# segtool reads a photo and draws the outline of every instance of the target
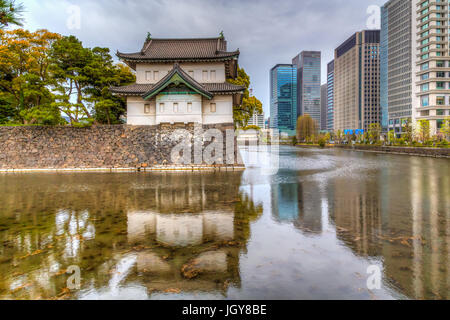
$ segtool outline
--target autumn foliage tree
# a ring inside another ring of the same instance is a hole
[[[50,63],[49,51],[51,47],[61,36],[55,33],[48,32],[47,30],[39,30],[35,32],[31,32],[26,30],[19,29],[10,31],[0,30],[0,105],[4,105],[0,110],[0,121],[30,124],[59,124],[62,120],[57,108],[52,105],[54,99],[50,87],[54,84],[54,80],[50,75],[49,71]]]
[[[81,42],[73,36],[66,37],[44,30],[33,32],[21,29],[9,31],[0,30],[0,123],[13,124],[28,124],[55,125],[67,123],[61,115],[66,115],[74,125],[85,123],[120,123],[120,118],[126,111],[125,99],[110,94],[109,87],[123,85],[135,82],[135,76],[127,66],[114,63],[108,48],[84,48]]]
[[[250,95],[250,90],[249,92],[250,84],[250,78],[243,68],[238,68],[238,75],[236,79],[228,79],[227,81],[232,84],[244,86],[246,88],[243,95],[243,100],[241,106],[235,106],[233,111],[235,123],[238,127],[246,128],[251,118],[255,113],[262,114],[263,108],[261,101],[255,97]]]
[[[317,122],[313,119],[311,117],[308,113],[304,115],[299,117],[297,121],[297,141],[302,142],[304,142],[308,140],[312,137],[317,135],[318,131],[318,126]]]

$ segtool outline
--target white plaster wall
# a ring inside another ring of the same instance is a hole
[[[127,97],[127,125],[156,125],[162,123],[193,123],[208,124],[229,123],[233,123],[233,106],[232,95],[219,95],[210,100],[197,95],[159,95],[154,99],[150,101],[146,101],[140,97]],[[150,104],[151,112],[145,114],[145,105]],[[216,111],[211,113],[211,103],[216,103]],[[174,103],[178,103],[178,112],[174,112]],[[188,110],[188,103],[192,103],[192,110]],[[162,102],[164,105],[164,110],[161,109]]]
[[[190,75],[193,73],[194,79],[200,83],[222,83],[226,81],[225,68],[225,63],[181,63],[180,65],[183,70]],[[152,83],[156,83],[169,73],[173,68],[173,64],[170,63],[166,64],[137,64],[136,69],[136,83],[141,84]],[[207,71],[207,78],[203,79],[203,71]],[[154,77],[154,71],[158,71],[157,78]],[[215,78],[212,77],[211,71],[215,71]]]
[[[127,125],[156,125],[155,118],[155,114],[149,114],[145,113],[145,104],[149,104],[155,108],[155,101],[146,101],[140,97],[127,97]]]
[[[156,124],[165,123],[202,123],[202,99],[200,95],[158,95],[156,98]],[[178,103],[178,112],[175,112],[174,107],[174,103]],[[188,103],[192,103],[192,111],[188,110]],[[162,102],[164,105],[164,110],[161,110],[161,106]]]
[[[233,123],[233,102],[232,95],[219,95],[210,100],[203,98],[203,124]],[[211,112],[211,103],[216,103],[216,112]]]

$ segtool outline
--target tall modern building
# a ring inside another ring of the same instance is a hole
[[[390,0],[381,8],[381,40],[380,83],[380,101],[382,113],[382,117],[381,121],[383,129],[387,131],[393,130],[397,136],[401,136],[403,129],[403,125],[407,119],[412,119],[412,53],[412,49],[415,45],[412,40],[412,0]]]
[[[320,130],[325,131],[327,130],[327,84],[323,84],[321,87],[321,109],[320,120],[321,118],[320,126]]]
[[[271,69],[270,76],[270,102],[271,104],[270,109],[271,113],[270,118],[270,128],[276,128],[285,133],[293,136],[295,133],[297,118],[297,68],[291,64],[278,64]]]
[[[258,126],[261,129],[265,129],[265,124],[264,111],[262,114],[258,114],[256,111],[250,119],[248,125]]]
[[[380,102],[380,30],[366,30],[354,34],[335,50],[334,89],[334,129],[340,131],[362,129],[366,131],[371,123],[380,123],[381,119]]]
[[[330,131],[334,131],[334,60],[327,64],[327,130]]]
[[[321,106],[320,102],[321,96],[321,52],[317,51],[303,51],[293,59],[292,63],[297,69],[297,76],[298,80],[297,87],[297,99],[298,101],[297,116],[308,114],[320,125],[321,117],[320,115],[321,111]]]
[[[450,65],[449,42],[449,1],[414,0],[412,4],[412,37],[413,51],[412,55],[413,75],[413,88],[412,101],[413,109],[412,114],[413,122],[423,120],[429,120],[432,135],[436,134],[442,126],[445,118],[450,116]]]

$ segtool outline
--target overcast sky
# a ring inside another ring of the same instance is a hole
[[[334,49],[356,31],[372,27],[373,21],[367,11],[370,6],[383,4],[386,0],[208,0],[21,0],[26,7],[25,28],[32,30],[43,28],[66,35],[73,34],[83,41],[85,46],[94,46],[109,47],[114,54],[117,50],[124,52],[135,52],[140,50],[147,33],[151,31],[152,37],[216,37],[223,29],[230,50],[241,49],[240,64],[250,74],[254,94],[263,102],[267,117],[269,109],[269,71],[276,63],[291,63],[292,58],[303,50],[322,50],[322,83],[326,82],[326,64],[333,59]],[[80,13],[80,25],[77,29],[77,9],[74,5],[78,6]]]

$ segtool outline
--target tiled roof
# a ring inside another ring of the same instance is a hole
[[[197,92],[202,95],[210,99],[212,98],[213,94],[207,90],[202,84],[198,83],[195,79],[191,77],[180,67],[178,63],[175,63],[173,69],[164,77],[153,86],[149,91],[144,94],[144,98],[147,98],[156,94],[157,94],[166,87],[172,80],[175,75],[177,75],[178,79],[185,82],[185,83]]]
[[[227,82],[221,83],[200,83],[191,77],[176,63],[171,71],[156,84],[135,84],[119,87],[113,87],[110,89],[112,93],[127,95],[139,95],[146,96],[163,88],[168,81],[177,73],[198,91],[207,96],[211,96],[211,94],[239,93],[245,90],[244,86],[235,85]]]
[[[207,90],[213,93],[226,93],[241,92],[245,90],[245,87],[236,85],[226,82],[222,83],[208,83],[202,84]]]
[[[110,91],[117,94],[132,95],[142,95],[148,92],[153,88],[155,84],[133,84],[128,86],[116,87],[112,87]],[[201,85],[208,91],[215,94],[222,93],[238,93],[244,91],[246,87],[234,85],[230,83],[224,82],[226,83],[205,83]]]
[[[231,52],[227,52],[227,42],[222,38],[198,38],[196,39],[152,39],[145,42],[141,52],[133,53],[122,53],[118,52],[117,55],[120,59],[136,61],[136,60],[147,61],[180,61],[203,60],[224,60],[239,56],[239,50]]]

